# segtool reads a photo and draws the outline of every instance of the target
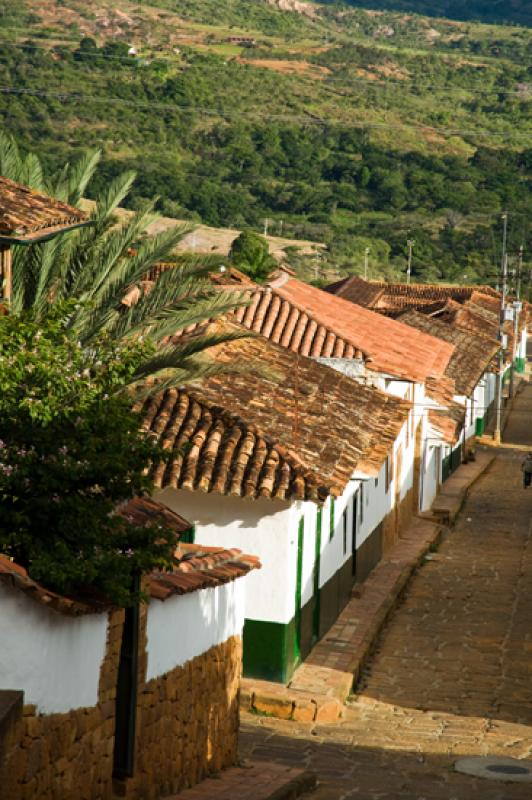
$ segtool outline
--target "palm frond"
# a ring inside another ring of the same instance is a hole
[[[86,189],[96,170],[101,159],[101,150],[95,149],[83,154],[74,165],[69,172],[68,179],[68,202],[74,205],[78,205],[84,195]]]
[[[19,183],[23,172],[23,161],[17,144],[14,138],[10,135],[0,131],[0,175],[4,176]]]
[[[38,191],[42,191],[45,189],[43,168],[40,160],[34,153],[29,153],[24,160],[20,182]]]

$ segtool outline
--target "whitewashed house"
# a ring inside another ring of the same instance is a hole
[[[220,374],[203,380],[200,385],[171,390],[144,405],[145,424],[173,454],[169,462],[155,468],[156,497],[194,522],[197,541],[225,547],[234,545],[259,555],[262,570],[249,577],[244,633],[244,671],[249,676],[285,681],[316,640],[329,628],[349,598],[354,577],[363,578],[380,557],[387,527],[395,527],[399,504],[408,487],[408,464],[396,457],[411,445],[408,403],[359,384],[347,376],[260,337],[251,337],[218,347],[216,357],[220,363],[234,362],[247,365],[247,374]]]
[[[284,270],[266,288],[254,286],[247,289],[251,303],[235,312],[235,318],[239,324],[290,350],[310,357],[367,385],[371,385],[388,394],[407,401],[412,405],[405,441],[397,444],[391,469],[401,475],[401,489],[394,503],[396,523],[395,528],[387,527],[380,552],[394,542],[412,514],[431,504],[436,493],[431,489],[435,466],[423,455],[435,439],[442,448],[445,444],[440,433],[429,425],[428,411],[443,406],[439,391],[430,398],[427,386],[433,389],[443,383],[448,391],[450,383],[444,374],[453,352],[453,345],[351,302],[301,282]],[[375,509],[370,511],[371,519],[379,518],[382,508],[378,502]]]

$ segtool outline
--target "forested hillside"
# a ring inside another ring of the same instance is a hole
[[[342,0],[342,4],[336,0],[322,0],[326,3],[333,5],[345,4],[372,9],[414,12],[439,17],[445,17],[458,20],[480,20],[486,22],[500,22],[530,26],[532,22],[532,3],[528,0]]]
[[[325,241],[330,249],[319,269],[329,277],[362,267],[365,247],[370,247],[370,275],[398,275],[404,270],[407,238],[415,239],[414,275],[423,280],[494,280],[499,254],[501,211],[510,213],[510,247],[513,254],[529,233],[532,152],[530,134],[530,32],[526,29],[455,22],[302,3],[304,13],[285,12],[265,1],[151,0],[140,5],[123,0],[110,9],[101,2],[11,0],[6,5],[0,37],[0,123],[26,147],[37,150],[48,162],[59,165],[83,147],[102,146],[105,156],[100,184],[127,167],[139,172],[132,204],[159,195],[159,208],[165,215],[200,220],[211,225],[264,229],[289,236]],[[292,253],[293,263],[309,277],[318,269]]]

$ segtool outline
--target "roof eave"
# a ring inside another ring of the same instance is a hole
[[[25,234],[13,234],[9,235],[5,234],[0,234],[0,244],[17,245],[27,246],[38,243],[47,241],[62,233],[67,233],[77,229],[87,227],[95,223],[91,220],[65,225],[60,225]]]

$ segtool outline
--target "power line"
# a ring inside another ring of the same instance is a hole
[[[142,103],[114,97],[101,98],[96,96],[70,92],[50,92],[10,86],[0,86],[0,93],[53,98],[63,103],[69,100],[76,101],[80,104],[88,101],[105,105],[120,105],[132,108],[166,111],[172,113],[199,113],[224,119],[228,118],[273,119],[299,121],[306,124],[313,124],[321,126],[329,126],[333,124],[346,128],[428,131],[450,136],[460,136],[497,138],[509,136],[507,131],[478,131],[453,128],[441,128],[432,126],[426,123],[417,125],[407,124],[375,123],[364,121],[356,122],[330,118],[325,119],[317,115],[311,114],[306,115],[287,112],[274,114],[251,111],[225,111],[196,106],[171,105],[167,104],[146,102]],[[524,134],[516,134],[511,138],[528,141],[530,137]]]

